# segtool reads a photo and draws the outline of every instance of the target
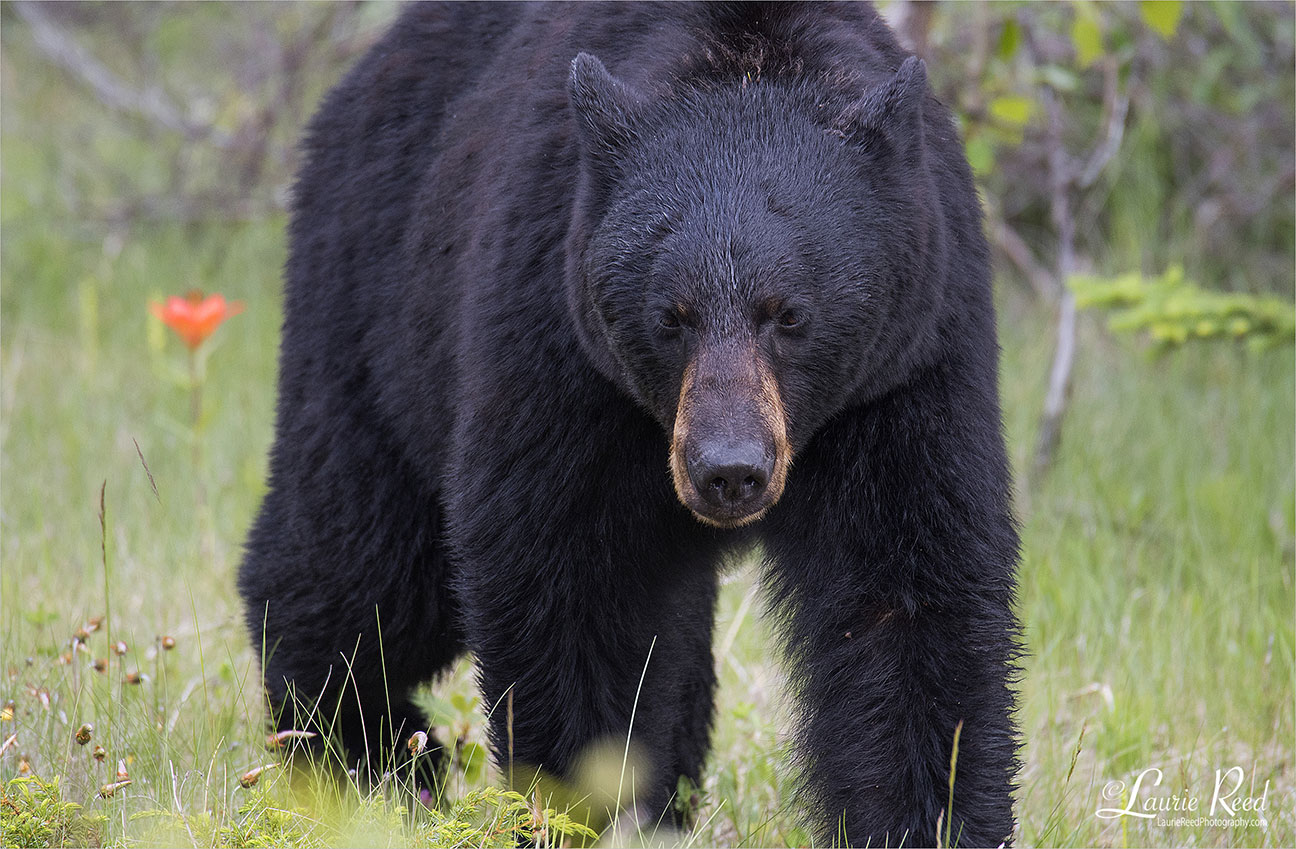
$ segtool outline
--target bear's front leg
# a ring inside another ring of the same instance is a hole
[[[835,844],[928,846],[943,843],[960,846],[996,846],[1012,838],[1011,787],[1017,766],[1015,730],[1011,718],[1018,630],[1012,610],[1017,541],[1009,506],[1009,485],[993,391],[977,390],[938,366],[881,400],[846,414],[823,430],[800,456],[784,498],[768,519],[768,579],[773,600],[784,616],[802,717],[799,742],[804,755],[806,791],[824,840]],[[957,729],[958,746],[951,800],[951,762]]]
[[[673,796],[681,775],[700,785],[700,771],[708,743],[714,676],[710,649],[716,574],[704,565],[690,574],[676,573],[669,582],[642,581],[622,571],[616,563],[644,563],[628,551],[599,557],[571,538],[568,545],[547,551],[543,558],[515,560],[504,569],[475,564],[465,570],[464,593],[470,643],[477,657],[492,746],[498,767],[515,789],[527,794],[537,774],[559,779],[564,786],[548,803],[558,808],[586,794],[588,808],[589,824],[597,829],[610,822],[618,809],[632,810],[639,826],[650,831],[661,823],[680,825],[680,808]],[[607,573],[572,566],[602,564]],[[565,525],[572,537],[582,537],[580,529]],[[588,544],[606,549],[607,542],[585,539]],[[556,788],[541,787],[542,796]]]
[[[461,428],[454,500],[450,503],[451,544],[458,555],[458,590],[468,645],[476,656],[494,759],[504,778],[525,794],[537,773],[569,785],[548,802],[561,810],[568,800],[585,794],[592,827],[608,824],[618,808],[630,809],[643,829],[679,821],[673,793],[682,774],[697,783],[708,742],[714,681],[711,645],[719,533],[696,522],[675,499],[662,457],[666,452],[660,431],[628,403],[591,394],[588,406],[549,414],[546,428],[533,425],[540,413]],[[582,772],[597,757],[598,776]],[[628,739],[630,758],[623,764]]]

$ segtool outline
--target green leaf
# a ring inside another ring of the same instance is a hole
[[[480,781],[489,757],[487,750],[479,744],[470,742],[464,744],[459,752],[459,762],[466,781],[471,785]]]
[[[1030,98],[1018,95],[1005,95],[993,99],[988,105],[988,110],[991,116],[1005,123],[1020,127],[1028,123],[1034,111],[1035,104]]]
[[[1104,51],[1102,32],[1096,15],[1082,7],[1077,7],[1072,27],[1071,35],[1076,54],[1077,63],[1081,68],[1086,68],[1103,55]]]
[[[1021,38],[1021,29],[1015,20],[1009,18],[1004,23],[996,51],[999,57],[1004,60],[1011,58],[1016,54]]]
[[[1183,12],[1183,4],[1178,0],[1142,0],[1139,4],[1140,14],[1145,24],[1160,35],[1165,41],[1171,39],[1175,33]]]
[[[975,174],[982,175],[990,173],[993,169],[995,160],[993,146],[982,136],[970,138],[966,144],[966,153],[969,163]]]

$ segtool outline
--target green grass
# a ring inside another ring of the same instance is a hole
[[[1086,322],[1063,450],[1048,480],[1018,496],[1025,527],[1020,609],[1031,654],[1024,679],[1022,717],[1027,759],[1019,800],[1023,842],[1110,845],[1250,845],[1293,841],[1292,801],[1293,679],[1293,373],[1290,349],[1252,358],[1233,348],[1190,349],[1152,361],[1126,341],[1113,340]],[[1101,822],[1092,815],[1101,805],[1099,792],[1111,779],[1130,783],[1146,767],[1163,769],[1167,792],[1187,790],[1208,805],[1217,770],[1240,765],[1259,792],[1270,781],[1270,830],[1221,828],[1166,829],[1127,819]],[[1047,337],[1019,332],[1013,310],[1006,310],[1006,410],[1018,468],[1024,468],[1046,357]],[[1071,785],[1064,788],[1062,778],[1082,728],[1087,729]],[[1069,793],[1058,817],[1046,816]]]
[[[268,762],[256,668],[232,583],[241,542],[261,496],[272,421],[284,222],[136,228],[115,249],[92,227],[61,213],[58,159],[41,153],[54,139],[34,120],[33,89],[15,91],[13,68],[5,66],[0,212],[0,701],[14,700],[13,716],[0,715],[0,739],[18,736],[0,758],[2,845],[398,845],[511,844],[508,799],[482,794],[498,777],[477,767],[485,726],[467,661],[422,696],[442,736],[464,745],[446,790],[452,811],[422,813],[394,786],[374,795],[319,782],[312,789],[272,769],[252,788],[240,788],[239,776]],[[1293,710],[1296,372],[1290,347],[1255,356],[1225,345],[1193,347],[1153,360],[1136,340],[1110,336],[1095,317],[1084,316],[1073,397],[1056,466],[1045,479],[1017,481],[1024,542],[1020,600],[1028,650],[1019,716],[1026,748],[1017,807],[1020,845],[1284,845],[1296,840]],[[679,839],[694,845],[798,845],[810,842],[793,800],[781,675],[748,568],[727,576],[717,625],[716,660],[721,679],[715,739],[697,828]],[[1267,828],[1098,819],[1095,810],[1124,803],[1101,795],[1111,781],[1130,785],[1146,767],[1164,771],[1163,791],[1192,794],[1208,807],[1217,771],[1236,766],[1267,796]],[[1001,304],[1005,417],[1014,463],[1026,470],[1051,352],[1048,314],[1036,305],[1006,296]],[[248,304],[212,340],[198,458],[194,456],[182,348],[147,314],[146,302],[198,285]],[[74,631],[92,617],[108,615],[68,664],[61,661]],[[103,799],[121,760],[133,782]],[[94,740],[82,747],[73,736],[88,721]],[[107,505],[101,551],[100,487]],[[108,650],[118,640],[129,646],[121,658]],[[135,443],[157,484],[155,497]]]
[[[97,822],[98,840],[121,844],[177,834],[173,818],[138,815],[154,810],[196,819],[237,843],[246,818],[276,827],[256,800],[287,793],[287,782],[272,772],[251,791],[238,787],[237,776],[266,762],[253,649],[243,632],[233,583],[238,547],[260,497],[271,425],[282,221],[238,228],[154,229],[129,240],[117,258],[106,260],[99,245],[65,241],[45,228],[10,222],[4,233],[0,530],[3,534],[2,697],[15,701],[16,717],[0,727],[19,739],[0,761],[0,778],[16,777],[21,759]],[[1020,605],[1029,650],[1020,716],[1027,750],[1018,807],[1022,843],[1276,845],[1293,839],[1293,366],[1289,349],[1256,356],[1228,347],[1192,348],[1156,360],[1087,319],[1062,451],[1046,480],[1018,484],[1024,543]],[[716,741],[696,843],[763,845],[807,842],[790,800],[780,681],[748,569],[728,577],[717,632],[717,662],[722,678]],[[1259,791],[1268,781],[1269,828],[1167,827],[1095,818],[1103,786],[1159,766],[1170,789],[1185,788],[1209,799],[1216,770],[1240,765]],[[248,310],[220,329],[210,356],[200,466],[194,467],[181,348],[146,313],[148,299],[198,284],[246,300]],[[1009,299],[1002,310],[1006,419],[1015,461],[1025,467],[1049,351],[1041,311]],[[485,742],[467,662],[425,699],[456,739]],[[58,662],[77,626],[112,611],[70,665]],[[134,783],[107,801],[94,796],[123,758]],[[101,765],[72,736],[87,721],[109,756]],[[493,775],[456,773],[451,796],[484,787]],[[105,480],[107,566],[101,555],[98,498]],[[397,815],[397,839],[417,839],[417,822]],[[344,833],[328,823],[303,832],[305,841]],[[155,498],[135,447],[136,441],[158,486]],[[1082,727],[1086,730],[1074,774],[1066,778]],[[110,639],[130,647],[121,659],[109,654]],[[157,651],[163,634],[176,638],[175,651]],[[93,658],[110,658],[105,675],[91,669]],[[140,686],[124,683],[134,670],[145,676]],[[356,798],[332,806],[378,805]],[[207,522],[216,546],[204,551]]]

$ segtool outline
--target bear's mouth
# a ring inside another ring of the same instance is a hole
[[[761,359],[753,352],[748,356],[702,356],[684,370],[674,424],[670,455],[671,473],[678,499],[702,522],[720,528],[735,528],[760,520],[782,495],[791,459],[786,417],[776,379]]]

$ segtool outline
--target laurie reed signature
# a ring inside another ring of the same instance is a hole
[[[1126,816],[1149,819],[1168,813],[1200,813],[1212,817],[1219,815],[1234,817],[1242,813],[1263,814],[1266,808],[1269,783],[1267,779],[1260,795],[1246,795],[1241,792],[1246,773],[1239,765],[1224,770],[1216,769],[1214,787],[1210,797],[1209,809],[1203,809],[1201,797],[1185,789],[1175,793],[1142,796],[1143,791],[1161,787],[1164,775],[1161,769],[1154,767],[1143,770],[1134,780],[1126,797],[1127,783],[1118,779],[1108,782],[1101,794],[1104,801],[1117,801],[1127,797],[1124,807],[1099,807],[1094,814],[1101,819],[1113,819]]]

